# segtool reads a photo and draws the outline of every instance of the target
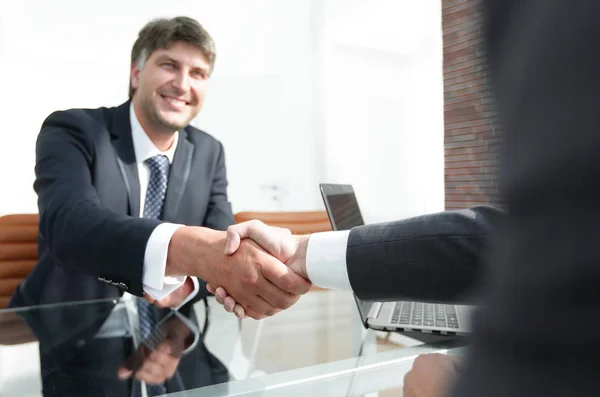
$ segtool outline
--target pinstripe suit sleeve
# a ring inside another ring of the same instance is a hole
[[[367,300],[389,300],[410,299],[426,301],[438,301],[459,302],[465,300],[473,291],[481,274],[488,254],[492,232],[497,228],[504,217],[504,212],[484,205],[468,209],[430,214],[387,223],[368,225],[353,228],[349,237],[346,255],[348,273],[353,290],[359,298]]]

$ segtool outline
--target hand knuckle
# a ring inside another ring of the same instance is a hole
[[[311,284],[307,282],[308,283],[302,283],[301,288],[300,287],[301,291],[300,293],[303,294],[301,295],[305,294],[310,291],[311,285]]]
[[[428,357],[426,356],[421,355],[416,358],[413,365],[413,369],[421,368],[421,367],[425,366],[428,360]]]
[[[254,285],[257,283],[258,279],[258,276],[256,275],[258,274],[246,272],[248,273],[243,274],[240,279],[243,285]]]
[[[282,281],[284,288],[288,291],[293,291],[297,288],[297,284],[296,281],[290,278],[287,278]]]

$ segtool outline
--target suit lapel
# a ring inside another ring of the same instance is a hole
[[[130,101],[128,101],[116,108],[112,124],[110,130],[113,138],[112,142],[117,154],[117,158],[118,166],[127,189],[129,200],[129,210],[131,216],[138,217],[140,209],[140,185],[132,137],[129,111],[130,107]]]
[[[187,139],[188,135],[186,129],[181,129],[179,139],[172,165],[170,171],[163,213],[163,220],[168,221],[174,221],[176,217],[189,176],[192,163],[194,148],[194,144]]]

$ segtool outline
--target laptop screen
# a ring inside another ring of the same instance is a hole
[[[321,184],[320,186],[323,198],[333,230],[349,230],[354,227],[364,225],[364,223],[352,185],[326,184]]]
[[[321,193],[328,215],[333,231],[349,230],[356,226],[360,226],[364,225],[364,221],[352,185],[332,184],[320,184]],[[363,302],[355,295],[356,302],[362,319],[366,326],[366,319],[369,312],[374,303],[372,302]]]

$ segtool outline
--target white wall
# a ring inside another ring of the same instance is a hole
[[[443,99],[441,5],[440,0],[380,0],[374,3],[355,0],[329,0],[325,12],[326,17],[324,71],[325,77],[326,135],[325,144],[327,180],[331,182],[350,183],[354,185],[366,222],[381,221],[444,210],[443,165]]]
[[[230,187],[229,192],[235,211],[246,209],[309,209],[318,205],[313,155],[315,129],[312,124],[313,62],[310,27],[310,2],[299,0],[282,2],[273,0],[245,2],[163,0],[130,1],[110,0],[101,2],[24,0],[2,2],[0,26],[1,52],[0,66],[4,79],[0,118],[3,134],[14,149],[0,158],[0,174],[2,181],[10,186],[10,194],[0,195],[0,213],[37,211],[34,193],[32,189],[35,139],[44,118],[54,110],[75,107],[115,106],[126,100],[130,50],[140,28],[150,19],[161,16],[189,15],[199,20],[214,37],[217,47],[217,61],[205,107],[194,123],[225,143]],[[262,185],[278,184],[285,193],[280,204],[272,202],[270,193]]]
[[[0,123],[5,144],[10,147],[0,158],[0,180],[10,193],[0,195],[0,213],[36,212],[36,198],[32,188],[35,139],[42,121],[51,111],[75,107],[115,106],[126,99],[130,49],[141,26],[153,17],[185,14],[197,18],[213,36],[217,45],[217,62],[205,106],[195,123],[225,143],[230,188],[229,193],[235,210],[298,210],[323,208],[316,185],[320,182],[354,183],[367,221],[387,219],[443,209],[443,158],[441,13],[439,0],[379,0],[375,3],[356,0],[291,0],[219,1],[169,0],[83,2],[74,0],[0,0],[0,74],[5,78],[0,102]],[[275,184],[280,190],[274,194],[265,187]]]

